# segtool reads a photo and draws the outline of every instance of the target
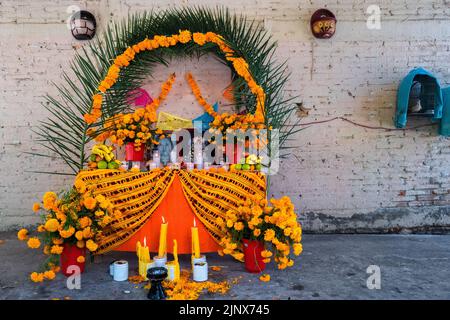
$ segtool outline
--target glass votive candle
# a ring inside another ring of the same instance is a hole
[[[152,170],[158,168],[158,164],[156,162],[152,161],[151,163],[150,161],[149,169]]]
[[[132,167],[134,169],[140,169],[141,167],[141,162],[137,161],[133,161],[132,164],[131,168]]]
[[[171,168],[175,170],[179,170],[181,166],[180,163],[176,163],[178,162],[172,164]]]
[[[121,170],[125,170],[125,171],[129,169],[129,165],[128,161],[121,161],[121,165],[120,166]]]
[[[190,162],[187,162],[186,165],[186,169],[190,171],[194,169],[194,163]]]

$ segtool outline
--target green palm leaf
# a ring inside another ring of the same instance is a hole
[[[77,52],[70,67],[70,72],[63,73],[63,84],[55,86],[58,93],[57,97],[47,96],[44,106],[50,115],[34,132],[38,135],[37,141],[49,154],[41,152],[32,153],[37,156],[46,156],[55,155],[66,163],[72,174],[76,174],[87,162],[86,149],[87,145],[94,138],[87,135],[88,129],[95,128],[100,132],[105,121],[109,116],[128,110],[127,93],[141,86],[156,65],[161,64],[169,65],[171,59],[183,55],[201,55],[211,53],[232,69],[232,65],[212,43],[200,47],[193,43],[139,53],[128,67],[122,69],[118,80],[104,97],[102,118],[97,123],[90,125],[86,124],[83,118],[84,114],[91,112],[92,97],[96,92],[99,83],[105,76],[115,57],[123,52],[129,46],[156,35],[166,35],[177,34],[179,30],[187,29],[193,32],[206,32],[211,31],[223,36],[228,45],[235,51],[237,56],[245,58],[249,65],[249,69],[257,83],[264,89],[266,94],[265,109],[266,125],[280,130],[279,136],[281,148],[288,150],[285,145],[289,138],[298,131],[298,122],[287,123],[297,108],[292,102],[293,98],[285,98],[282,90],[289,77],[285,64],[276,63],[274,57],[276,45],[268,34],[256,22],[250,22],[243,16],[233,15],[225,8],[186,7],[158,12],[145,12],[133,15],[123,21],[110,24],[103,33]],[[246,83],[233,72],[232,78],[237,110],[255,111],[256,100]],[[65,172],[58,174],[69,174]]]

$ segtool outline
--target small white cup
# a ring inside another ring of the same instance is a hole
[[[116,281],[124,281],[128,279],[128,262],[124,260],[118,260],[120,261],[115,261],[113,264],[113,280]]]
[[[154,267],[166,267],[167,259],[167,255],[165,255],[161,257],[157,256],[156,255],[153,259]]]
[[[193,266],[193,280],[197,282],[203,282],[208,280],[208,264],[205,260],[205,262],[195,262]]]

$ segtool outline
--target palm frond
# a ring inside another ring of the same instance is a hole
[[[58,92],[57,96],[47,96],[44,106],[51,116],[34,131],[38,137],[37,142],[50,153],[36,152],[36,156],[50,156],[54,155],[64,161],[75,175],[82,168],[87,160],[85,148],[94,137],[87,135],[89,128],[96,128],[98,134],[107,119],[115,114],[128,110],[127,97],[129,92],[141,86],[157,64],[169,65],[171,59],[183,55],[194,55],[213,54],[233,70],[231,63],[225,59],[225,55],[211,43],[200,47],[193,43],[139,53],[128,67],[122,69],[118,80],[104,96],[103,107],[103,115],[97,123],[89,125],[84,122],[83,115],[91,112],[92,97],[96,92],[99,83],[105,76],[114,59],[130,46],[156,35],[170,35],[184,29],[194,32],[213,32],[222,36],[228,45],[235,51],[236,55],[245,58],[249,65],[249,69],[254,79],[266,92],[265,111],[266,125],[279,130],[280,147],[285,149],[284,145],[292,135],[299,131],[297,122],[286,126],[296,109],[293,98],[284,98],[284,86],[289,77],[285,63],[277,63],[274,57],[276,45],[267,32],[256,22],[247,20],[244,15],[235,15],[225,8],[185,7],[156,12],[151,11],[131,15],[126,19],[109,25],[103,33],[77,52],[70,66],[70,71],[62,75],[63,83],[55,86]],[[232,78],[237,110],[255,111],[256,101],[247,84],[233,72]]]

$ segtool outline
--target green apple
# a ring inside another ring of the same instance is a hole
[[[250,165],[249,164],[246,164],[242,165],[242,170],[250,170]]]
[[[234,169],[239,170],[243,169],[242,168],[242,165],[240,164],[235,164],[234,167]]]
[[[256,164],[255,168],[257,171],[261,171],[262,167],[262,165],[260,164]]]
[[[114,161],[112,161],[108,163],[108,169],[116,169],[118,168],[118,164]]]
[[[95,162],[96,161],[96,157],[98,157],[94,154],[91,154],[90,157],[90,161]]]
[[[97,165],[98,169],[107,169],[108,167],[108,163],[106,161],[102,160],[98,162]]]

